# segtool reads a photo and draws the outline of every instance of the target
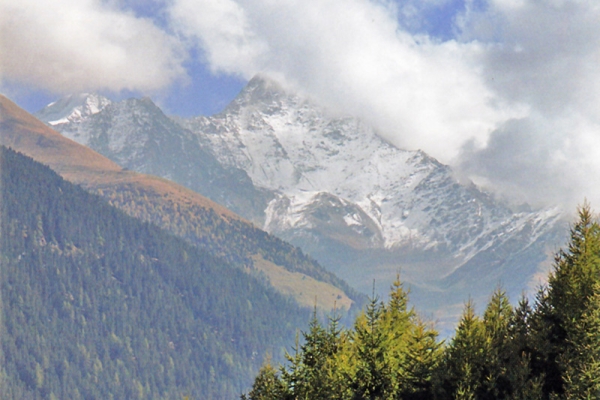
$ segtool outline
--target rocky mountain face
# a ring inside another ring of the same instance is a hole
[[[131,99],[116,103],[96,94],[82,94],[69,96],[51,104],[39,112],[36,116],[70,139],[87,146],[107,157],[125,168],[138,172],[159,176],[174,181],[200,193],[240,214],[252,219],[262,219],[269,197],[268,193],[255,187],[245,171],[235,167],[222,165],[197,137],[165,115],[149,98]]]
[[[239,193],[260,193],[248,201],[254,206],[233,209],[271,232],[301,247],[327,267],[364,292],[370,292],[375,278],[377,291],[384,294],[399,271],[403,280],[411,284],[413,301],[440,320],[453,319],[469,296],[483,306],[495,286],[501,284],[513,295],[519,296],[540,270],[547,269],[549,256],[564,239],[565,227],[558,209],[516,211],[470,183],[460,183],[451,169],[421,151],[402,150],[383,139],[371,128],[353,117],[334,117],[308,100],[286,91],[275,83],[259,77],[254,79],[224,111],[214,116],[173,121],[167,118],[147,100],[131,100],[106,106],[98,113],[79,119],[84,112],[76,107],[56,114],[68,122],[46,121],[68,136],[93,148],[124,166],[172,178],[166,171],[179,169],[193,176],[201,167],[190,160],[210,159],[214,170],[243,171],[247,179],[239,186],[228,179],[206,180],[192,188],[210,197],[225,187],[234,198],[245,196]]]

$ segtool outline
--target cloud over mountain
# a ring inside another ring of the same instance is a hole
[[[413,2],[400,4],[388,1],[351,0],[274,2],[263,0],[235,1],[175,0],[170,10],[171,19],[181,34],[193,40],[205,53],[206,61],[213,70],[248,77],[260,72],[277,77],[334,109],[356,114],[376,126],[387,139],[402,147],[422,149],[443,161],[459,167],[463,173],[516,199],[535,203],[556,202],[572,207],[586,197],[600,201],[600,191],[589,183],[600,179],[600,125],[596,110],[600,107],[600,72],[596,67],[600,61],[600,6],[592,0],[565,1],[491,0],[484,3],[468,1],[455,17],[455,39],[443,41],[416,32],[420,26],[416,21],[435,1],[419,6]]]
[[[139,0],[24,0],[19,2],[0,0],[0,80],[16,80],[57,92],[104,89],[149,91],[166,88],[194,68],[206,68],[214,74],[233,75],[248,79],[258,73],[268,75],[337,112],[355,114],[375,126],[386,139],[403,148],[420,149],[460,169],[465,175],[519,200],[534,202],[558,202],[570,208],[585,197],[600,204],[600,156],[600,69],[600,7],[595,0],[404,0],[284,0],[158,0],[146,3]],[[443,37],[434,35],[435,10],[445,10],[445,23],[450,25]]]
[[[331,108],[357,115],[376,126],[385,137],[402,147],[420,148],[447,162],[454,158],[465,141],[473,140],[481,145],[486,143],[488,134],[495,126],[508,118],[520,115],[520,110],[507,107],[486,86],[477,62],[482,49],[478,43],[438,42],[424,35],[413,35],[402,29],[397,16],[399,11],[392,3],[363,0],[335,0],[324,2],[317,0],[276,2],[260,0],[243,1],[178,0],[173,3],[170,13],[175,26],[181,34],[193,39],[204,50],[207,61],[214,71],[239,74],[247,78],[257,73],[264,73],[283,80],[295,89],[299,89]]]
[[[597,2],[589,0],[562,1],[491,0],[485,10],[468,9],[461,22],[464,41],[478,40],[487,43],[480,62],[487,86],[508,103],[524,105],[529,111],[521,118],[499,125],[486,146],[481,148],[465,147],[462,162],[463,169],[472,176],[478,176],[513,195],[532,201],[550,199],[572,207],[586,196],[595,203],[600,202],[600,190],[596,184],[600,179],[600,119],[597,111],[600,107],[600,70],[596,67],[600,61],[600,7]]]

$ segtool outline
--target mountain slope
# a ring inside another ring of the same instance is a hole
[[[194,135],[169,118],[148,98],[126,100],[116,103],[95,94],[70,95],[45,108],[36,115],[65,136],[98,152],[125,168],[138,172],[160,176],[185,186],[238,213],[242,212],[245,217],[252,220],[264,220],[264,210],[270,198],[269,193],[256,189],[245,171],[234,167],[225,167],[217,161],[211,151],[202,146]]]
[[[111,207],[101,198],[65,181],[49,169],[20,154],[0,147],[1,228],[0,241],[0,333],[2,383],[0,397],[4,399],[46,398],[77,399],[92,398],[151,399],[180,399],[187,395],[192,398],[234,399],[247,387],[267,352],[281,359],[283,347],[293,343],[297,324],[305,327],[311,308],[301,308],[292,300],[278,293],[261,279],[247,274],[242,270],[149,224],[140,222]]]
[[[280,281],[271,279],[269,274],[278,276],[280,272],[272,269],[264,271],[263,260],[290,272],[297,272],[299,276],[295,293],[286,285],[279,290],[306,304],[304,289],[311,285],[311,279],[301,279],[309,277],[327,284],[327,291],[321,285],[321,294],[316,300],[320,307],[331,310],[335,305],[348,308],[361,297],[344,282],[323,268],[296,248],[262,231],[224,207],[219,205],[191,190],[163,179],[122,169],[113,162],[84,146],[67,139],[21,109],[5,97],[0,96],[0,143],[24,153],[49,166],[69,180],[105,197],[114,205],[132,215],[154,223],[228,261],[252,274],[264,274],[275,284]],[[311,298],[310,305],[316,301]]]
[[[0,144],[18,149],[24,153],[45,164],[52,164],[53,169],[66,176],[76,181],[82,177],[90,177],[95,175],[112,174],[119,172],[123,169],[115,163],[77,143],[63,138],[44,124],[19,107],[4,96],[0,95]]]

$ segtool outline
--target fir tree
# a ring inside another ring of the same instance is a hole
[[[243,394],[241,397],[242,400],[286,400],[286,387],[280,379],[277,373],[268,360],[260,370],[248,395]]]
[[[486,362],[483,372],[483,381],[479,393],[481,398],[498,399],[506,399],[512,394],[513,390],[512,383],[509,376],[509,372],[511,369],[511,364],[514,360],[510,337],[510,326],[513,319],[513,311],[505,292],[503,290],[497,289],[494,293],[483,315],[483,321],[484,329],[487,340],[487,347]]]
[[[438,366],[442,355],[441,346],[437,339],[437,332],[426,323],[418,319],[411,329],[410,334],[407,339],[407,347],[404,364],[399,372],[400,376],[398,377],[396,387],[397,397],[406,400],[420,400],[431,399],[433,395],[433,373]]]
[[[512,399],[529,399],[533,400],[542,398],[542,379],[534,376],[532,369],[533,347],[531,335],[531,318],[532,310],[526,297],[522,297],[518,305],[514,310],[509,328],[510,336],[510,344],[512,357],[509,363],[508,370],[508,374],[512,387]]]
[[[354,339],[355,359],[354,372],[350,379],[350,388],[352,392],[352,399],[371,400],[387,399],[392,390],[391,372],[386,357],[385,338],[381,322],[384,307],[379,301],[378,297],[374,296],[370,300],[364,318],[359,318],[355,326]]]
[[[466,306],[456,331],[455,335],[445,353],[445,359],[441,366],[437,380],[440,384],[438,396],[443,399],[468,399],[474,397],[482,382],[482,372],[486,363],[486,357],[488,353],[488,344],[483,323],[475,313],[473,302],[470,299]]]
[[[538,295],[538,302],[533,319],[533,328],[535,336],[536,356],[534,362],[536,376],[543,378],[544,397],[562,396],[565,390],[565,360],[568,354],[573,354],[573,343],[577,342],[578,328],[577,324],[588,311],[590,301],[600,280],[600,228],[593,218],[588,204],[579,209],[579,219],[571,230],[570,240],[567,250],[560,250],[555,258],[554,272],[550,275],[547,290],[542,290]]]
[[[596,285],[596,289],[594,294],[589,300],[587,309],[579,321],[576,321],[573,332],[570,338],[570,347],[561,361],[566,366],[565,377],[565,399],[596,399],[600,398],[600,286]]]
[[[335,397],[332,379],[333,357],[337,351],[340,330],[337,326],[339,320],[337,316],[332,317],[329,330],[325,330],[318,320],[316,306],[307,332],[303,333],[304,344],[298,348],[297,343],[295,356],[287,355],[290,365],[289,369],[282,369],[282,379],[294,399],[327,399]]]

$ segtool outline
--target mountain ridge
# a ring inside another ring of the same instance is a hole
[[[252,79],[228,109],[214,116],[193,118],[183,122],[191,130],[213,142],[213,148],[221,161],[246,169],[256,184],[282,193],[283,205],[275,208],[283,211],[278,218],[269,217],[266,221],[290,221],[284,229],[265,226],[268,230],[294,242],[294,237],[310,235],[310,217],[301,213],[314,215],[314,210],[328,207],[314,202],[325,192],[337,197],[340,204],[353,204],[370,218],[363,225],[365,232],[373,232],[368,227],[372,221],[380,230],[369,236],[377,239],[379,232],[384,240],[382,248],[388,250],[420,248],[424,251],[435,250],[462,259],[441,275],[450,274],[478,254],[509,236],[514,231],[530,230],[543,235],[560,222],[562,212],[557,208],[530,212],[515,212],[472,184],[464,185],[456,179],[451,169],[421,151],[406,151],[395,147],[357,119],[350,117],[330,117],[308,100],[281,90],[260,78]],[[361,220],[346,214],[346,228],[356,229]]]

